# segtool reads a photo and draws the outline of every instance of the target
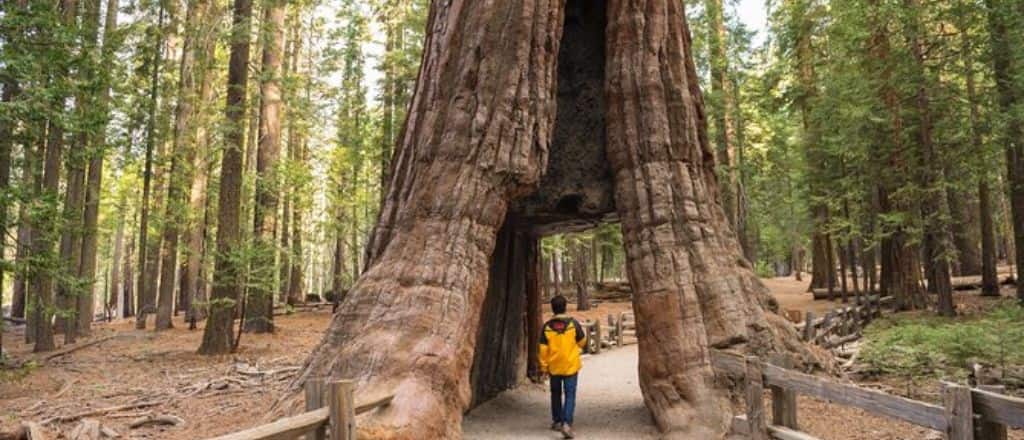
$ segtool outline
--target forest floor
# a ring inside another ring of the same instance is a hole
[[[7,353],[28,364],[19,370],[0,371],[0,433],[13,430],[22,421],[46,422],[48,432],[68,434],[78,423],[79,416],[93,418],[127,438],[150,439],[200,439],[248,428],[266,422],[264,415],[295,374],[308,352],[319,342],[330,319],[330,307],[275,317],[278,330],[274,335],[244,335],[238,354],[209,358],[195,354],[203,332],[191,330],[178,318],[175,329],[157,334],[135,330],[131,320],[97,324],[93,336],[85,341],[102,342],[50,359],[31,354],[31,347],[19,342],[24,338],[20,327],[8,327],[3,336]],[[643,402],[637,379],[637,345],[586,357],[580,384],[576,427],[580,439],[658,438]],[[559,436],[547,429],[549,422],[547,393],[543,385],[529,384],[505,393],[468,413],[464,423],[465,437],[471,439],[553,439]],[[934,434],[925,429],[810,398],[799,397],[800,428],[823,439],[925,439]],[[786,278],[765,280],[783,309],[825,311],[840,304],[812,300],[805,283]],[[569,311],[580,320],[598,319],[632,309],[626,302],[603,302],[588,312]],[[179,416],[185,423],[179,426],[144,426],[133,430],[130,425],[141,418],[163,415]],[[975,307],[978,296],[966,292],[955,295],[961,307]],[[898,393],[898,384],[878,381],[864,385]],[[1011,439],[1024,440],[1024,432],[1011,432]]]

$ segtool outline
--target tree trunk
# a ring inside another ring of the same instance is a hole
[[[199,63],[202,57],[208,56],[204,51],[210,48],[198,40],[204,37],[202,28],[211,7],[208,0],[188,2],[184,26],[185,30],[179,69],[179,79],[173,136],[173,146],[165,206],[160,254],[160,278],[155,329],[159,331],[173,328],[172,319],[174,311],[175,289],[178,267],[178,247],[181,229],[186,226],[186,185],[194,181],[197,145],[200,141],[197,131],[197,113],[201,111],[196,104],[203,104],[201,92],[201,75],[205,75]]]
[[[123,198],[118,206],[119,216],[113,244],[113,255],[111,260],[110,275],[109,296],[104,305],[109,317],[109,311],[113,310],[117,312],[121,291],[122,277],[121,264],[124,252],[124,236],[126,219],[124,214],[125,208],[125,201]],[[114,317],[119,318],[123,317],[120,313],[115,313]],[[126,279],[126,284],[132,281]]]
[[[918,114],[918,123],[916,129],[917,140],[921,149],[920,160],[923,187],[928,191],[923,200],[922,207],[925,214],[925,242],[930,244],[931,253],[927,255],[934,270],[933,280],[929,280],[929,289],[938,294],[938,313],[943,316],[955,316],[955,310],[952,293],[950,262],[948,256],[952,254],[953,249],[946,223],[950,210],[946,193],[942,159],[936,151],[932,136],[932,128],[931,100],[928,90],[924,50],[920,41],[922,30],[917,17],[911,17],[907,25],[907,36],[914,62],[911,75],[917,82],[915,101]],[[918,0],[905,0],[904,5],[911,10],[920,8]]]
[[[235,0],[233,7],[232,31],[225,112],[228,127],[225,131],[225,148],[223,154],[219,195],[217,245],[215,261],[214,284],[207,322],[199,352],[206,355],[225,354],[232,350],[233,324],[237,302],[240,297],[242,268],[239,264],[236,253],[241,241],[241,199],[245,127],[246,98],[251,28],[252,0]]]
[[[577,298],[577,311],[583,311],[590,310],[591,306],[590,301],[589,290],[588,263],[590,258],[590,254],[587,250],[585,245],[581,243],[576,243],[574,247],[573,258],[573,277]]]
[[[150,81],[148,117],[147,121],[143,188],[139,226],[138,253],[138,286],[137,291],[139,298],[135,324],[136,329],[144,329],[146,325],[147,314],[151,312],[155,298],[149,298],[150,285],[157,280],[151,278],[148,266],[148,256],[150,247],[148,242],[150,201],[152,189],[153,173],[153,156],[156,140],[156,118],[157,102],[159,95],[159,78],[162,61],[164,8],[161,3],[159,10],[157,29],[157,49],[154,53],[151,65],[152,70]]]
[[[736,118],[734,114],[737,106],[728,60],[728,37],[725,26],[723,0],[705,0],[704,4],[708,21],[708,40],[711,87],[709,106],[714,116],[716,161],[719,166],[719,175],[723,177],[719,187],[721,191],[720,199],[731,226],[739,238],[744,250],[753,249],[748,243],[745,212],[742,206],[742,197],[743,189],[739,174],[740,165],[737,150]],[[744,252],[749,261],[753,261],[752,252]]]
[[[122,287],[121,304],[121,315],[124,319],[135,315],[135,306],[134,289],[135,285],[133,267],[132,263],[136,246],[135,241],[135,237],[130,237],[129,241],[126,246],[126,254],[123,261],[123,271],[124,282]]]
[[[57,303],[56,328],[64,333],[65,344],[75,343],[77,333],[77,318],[74,314],[77,310],[78,296],[83,293],[77,284],[77,275],[81,262],[84,199],[86,162],[81,142],[76,140],[74,148],[70,149],[66,157],[68,172],[65,194],[63,213],[64,224],[59,246],[63,277],[57,280]]]
[[[306,281],[304,267],[304,244],[303,235],[304,209],[302,197],[297,194],[292,202],[292,230],[291,239],[292,243],[290,261],[291,262],[287,301],[290,306],[304,302],[305,298],[304,290]],[[293,160],[299,164],[305,164],[305,137],[295,140],[292,152]]]
[[[285,2],[278,0],[265,4],[261,36],[263,43],[260,101],[259,144],[257,163],[256,205],[254,209],[254,231],[253,236],[257,254],[253,265],[258,268],[249,294],[244,329],[256,333],[274,332],[273,309],[276,273],[275,269],[276,249],[274,235],[277,229],[278,198],[280,189],[278,163],[281,147],[281,114],[282,108],[281,85],[281,74],[284,48]]]
[[[528,240],[512,240],[513,246],[503,246],[510,202],[536,189],[546,168],[555,120],[556,72],[564,9],[545,0],[515,0],[491,3],[456,1],[432,7],[424,58],[405,133],[396,151],[393,176],[368,249],[368,267],[340,306],[325,337],[294,382],[288,404],[298,410],[300,385],[309,377],[356,377],[361,395],[396,394],[388,410],[375,412],[360,420],[360,427],[377,438],[458,438],[462,413],[471,402],[473,361],[478,350],[510,354],[511,338],[496,347],[482,347],[481,324],[501,301],[488,294],[489,285],[517,279],[529,269],[509,257],[508,277],[490,276],[499,265],[488,264]],[[762,308],[769,298],[743,258],[738,242],[718,202],[712,149],[707,141],[696,71],[690,58],[688,32],[681,2],[611,0],[608,5],[606,80],[608,155],[615,177],[615,199],[624,234],[640,340],[640,386],[659,426],[670,435],[721,438],[732,415],[725,392],[716,388],[708,348],[740,345],[757,353],[782,348],[775,343],[795,341],[795,333],[784,325],[772,326]],[[522,324],[520,299],[505,303],[504,321]]]
[[[1016,265],[1016,280],[1024,280],[1024,218],[1024,141],[1024,120],[1017,110],[1023,92],[1019,77],[1021,73],[1015,54],[1023,41],[1018,34],[1022,24],[1021,11],[1013,9],[1019,5],[1015,1],[1003,0],[985,0],[988,11],[989,31],[991,38],[991,54],[999,107],[1007,117],[1003,130],[997,138],[1004,145],[1006,157],[1009,194],[1012,216],[1014,244],[1015,251],[1012,263]],[[1018,300],[1024,303],[1024,282],[1016,282],[1016,293]]]

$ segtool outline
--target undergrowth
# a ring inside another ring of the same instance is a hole
[[[1006,301],[974,317],[943,318],[932,315],[901,314],[885,317],[874,322],[865,331],[865,344],[860,354],[861,360],[880,373],[902,377],[913,380],[929,378],[937,378],[963,380],[970,375],[972,365],[976,363],[1005,372],[1008,367],[1024,365],[1024,307],[1019,306],[1013,301]]]

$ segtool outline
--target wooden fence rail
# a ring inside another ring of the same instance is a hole
[[[733,432],[755,439],[809,440],[815,438],[798,430],[796,408],[796,394],[802,394],[842,405],[856,407],[873,414],[893,418],[942,432],[951,440],[1005,440],[1007,428],[1024,428],[1024,399],[996,393],[991,390],[973,389],[957,384],[943,383],[943,406],[930,404],[848,384],[843,384],[788,369],[791,361],[785,358],[778,358],[766,363],[755,357],[745,357],[732,353],[712,351],[712,361],[715,368],[732,376],[743,377],[746,390],[747,414],[733,420]],[[772,421],[768,424],[763,410],[763,390],[766,385],[772,392]]]
[[[216,437],[209,440],[294,440],[304,437],[308,440],[355,440],[356,416],[380,407],[389,405],[395,396],[391,395],[358,405],[354,402],[354,380],[341,380],[327,383],[322,379],[312,379],[305,384],[305,403],[307,412],[249,429]]]

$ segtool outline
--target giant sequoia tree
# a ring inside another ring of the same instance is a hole
[[[710,438],[724,433],[730,413],[726,395],[714,385],[708,349],[737,347],[756,352],[775,349],[790,338],[764,310],[766,295],[745,260],[720,204],[714,166],[682,2],[667,0],[611,0],[598,2],[543,0],[478,1],[435,2],[430,12],[422,66],[406,123],[395,150],[387,192],[367,252],[367,269],[342,302],[323,341],[311,355],[295,385],[316,376],[357,378],[360,399],[395,392],[394,402],[359,425],[380,438],[457,438],[462,412],[482,395],[513,384],[526,357],[522,315],[531,326],[537,322],[537,234],[592,224],[611,215],[621,221],[639,324],[641,389],[660,429],[675,435]],[[597,135],[586,137],[565,135],[585,129]]]

